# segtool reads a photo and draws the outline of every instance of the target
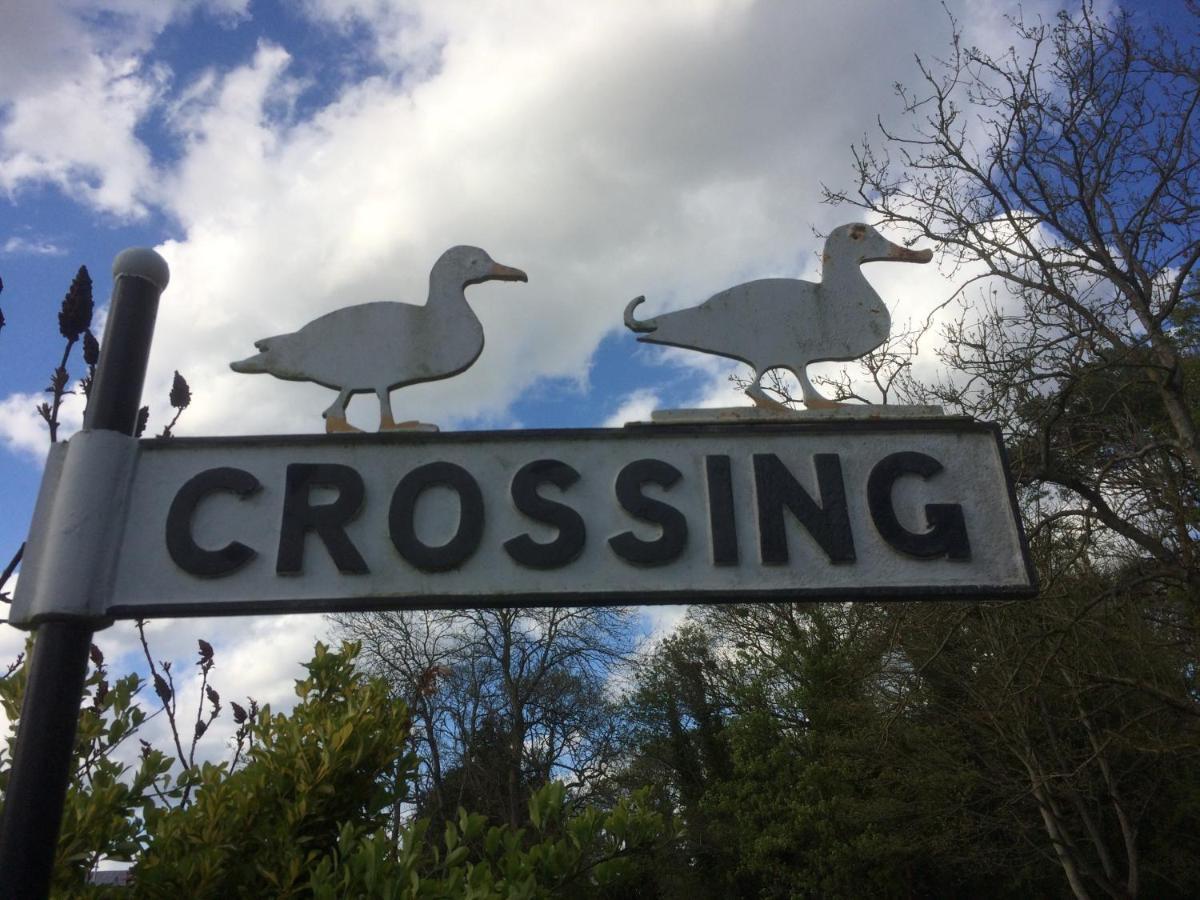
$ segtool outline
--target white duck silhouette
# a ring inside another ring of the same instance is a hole
[[[821,283],[779,278],[753,280],[718,293],[697,307],[666,313],[645,321],[634,319],[634,310],[645,298],[637,297],[625,307],[625,326],[641,334],[639,341],[687,348],[740,360],[755,368],[755,380],[745,392],[759,406],[780,407],[766,395],[760,383],[764,373],[773,368],[786,368],[798,378],[807,408],[826,408],[839,405],[820,394],[806,377],[807,366],[816,361],[857,359],[882,344],[890,334],[890,317],[885,305],[860,271],[861,263],[881,260],[926,263],[932,259],[932,250],[913,251],[890,242],[869,225],[859,223],[840,226],[830,233],[825,243]]]
[[[465,298],[465,287],[488,281],[528,281],[524,271],[495,263],[484,250],[469,246],[456,246],[444,252],[432,268],[427,303],[423,306],[394,302],[375,302],[342,308],[313,320],[298,331],[256,341],[257,355],[231,364],[232,370],[243,373],[267,373],[285,380],[314,382],[339,392],[336,401],[323,413],[327,432],[358,431],[346,421],[346,408],[353,394],[374,392],[380,401],[381,431],[407,427],[417,423],[395,423],[390,403],[390,391],[407,385],[451,377],[469,368],[481,354],[485,342],[482,327]]]

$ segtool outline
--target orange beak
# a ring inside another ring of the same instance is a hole
[[[893,261],[897,261],[919,263],[927,263],[931,261],[933,257],[933,253],[932,249],[914,250],[898,245],[892,244],[887,259]]]
[[[527,282],[528,278],[525,272],[515,268],[495,263],[488,274],[488,280],[513,281]]]

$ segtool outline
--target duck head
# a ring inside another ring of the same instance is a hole
[[[497,263],[482,249],[470,246],[456,246],[444,252],[433,267],[433,275],[438,281],[444,280],[462,287],[498,280],[527,282],[527,275],[521,270]]]
[[[914,250],[892,243],[867,224],[855,223],[841,226],[832,231],[826,241],[824,259],[848,259],[858,264],[874,261],[884,261],[926,263],[931,261],[933,254],[932,249]]]

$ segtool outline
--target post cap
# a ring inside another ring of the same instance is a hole
[[[114,260],[112,272],[114,280],[122,276],[129,276],[141,278],[151,282],[162,292],[167,286],[170,275],[167,263],[155,250],[148,248],[128,248],[119,253]]]

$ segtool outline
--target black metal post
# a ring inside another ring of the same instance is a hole
[[[65,620],[40,623],[28,665],[28,680],[0,828],[0,898],[42,898],[48,895],[67,788],[93,626],[90,621]],[[131,249],[119,254],[113,265],[114,288],[97,371],[84,420],[84,428],[134,434],[159,300],[170,276],[165,261],[153,250]],[[71,547],[59,547],[57,553],[71,553]]]

